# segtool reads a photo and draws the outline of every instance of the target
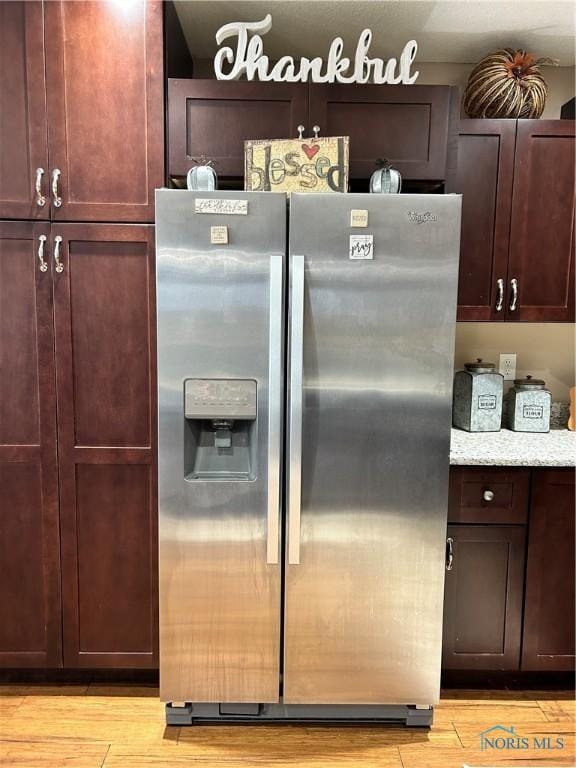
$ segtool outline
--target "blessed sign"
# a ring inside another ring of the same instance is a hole
[[[245,189],[251,191],[346,192],[348,187],[348,171],[349,141],[348,137],[322,137],[324,138],[304,139],[258,140],[245,142]]]
[[[255,22],[232,22],[221,27],[216,34],[216,41],[219,46],[229,37],[237,37],[235,50],[229,46],[220,47],[214,59],[214,70],[218,80],[235,80],[242,76],[249,80],[296,82],[338,83],[413,84],[420,73],[411,73],[411,66],[416,57],[417,45],[415,39],[407,42],[398,60],[391,58],[386,61],[376,57],[370,59],[369,52],[373,32],[367,28],[360,33],[353,60],[343,55],[344,45],[342,37],[336,37],[331,43],[326,61],[319,57],[310,59],[303,57],[297,62],[290,56],[283,56],[271,66],[269,57],[263,53],[262,35],[270,31],[272,24],[272,18],[269,13],[263,20]]]

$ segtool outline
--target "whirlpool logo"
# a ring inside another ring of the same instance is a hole
[[[430,212],[429,211],[421,213],[413,211],[408,211],[408,217],[409,221],[419,224],[423,224],[429,222],[436,222],[438,217]]]
[[[535,735],[530,737],[525,737],[516,733],[513,726],[507,727],[500,725],[496,725],[480,733],[480,742],[481,750],[512,751],[518,751],[531,749],[542,750],[562,750],[564,747],[564,741],[563,737],[540,736]]]

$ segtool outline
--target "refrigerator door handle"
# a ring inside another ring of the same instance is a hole
[[[302,446],[303,379],[304,304],[304,290],[305,260],[303,255],[293,255],[292,260],[290,307],[290,381],[289,442],[288,525],[288,565],[296,565],[300,563],[301,480]]]
[[[270,262],[269,315],[269,372],[268,395],[268,468],[267,497],[267,564],[279,564],[280,530],[280,483],[282,399],[282,348],[283,268],[283,256],[273,255]]]

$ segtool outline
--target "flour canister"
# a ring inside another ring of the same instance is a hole
[[[545,389],[545,382],[529,375],[522,379],[515,379],[513,388],[508,392],[508,425],[511,430],[519,432],[550,432],[551,393]]]
[[[471,432],[488,432],[499,431],[501,426],[503,395],[503,376],[497,372],[495,364],[479,359],[475,362],[465,363],[465,370],[458,371],[455,375],[453,398],[453,426]]]

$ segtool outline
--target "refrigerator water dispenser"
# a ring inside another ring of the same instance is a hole
[[[254,480],[255,459],[257,385],[255,380],[235,379],[185,379],[184,384],[184,472],[186,480]]]

